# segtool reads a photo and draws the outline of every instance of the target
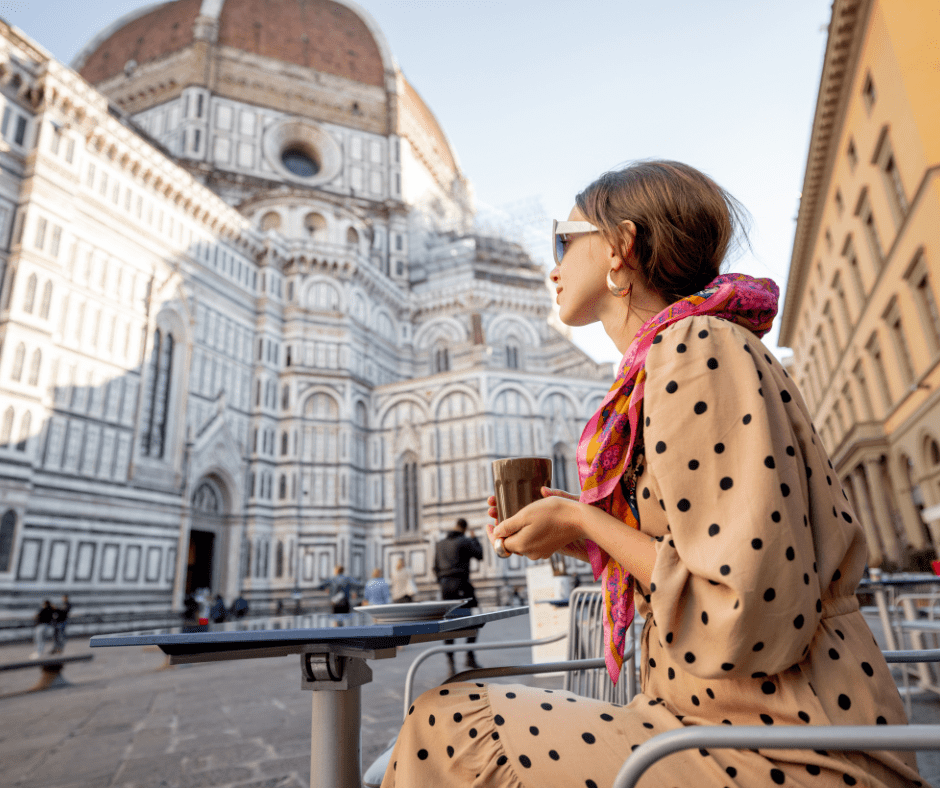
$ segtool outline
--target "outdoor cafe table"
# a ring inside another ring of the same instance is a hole
[[[527,606],[471,615],[434,620],[376,623],[365,613],[338,615],[320,614],[246,620],[221,624],[197,625],[91,637],[91,647],[158,645],[170,658],[171,664],[207,662],[300,654],[301,689],[312,691],[311,758],[311,788],[359,788],[361,784],[361,686],[372,681],[372,672],[366,661],[396,657],[398,646],[471,635],[487,622],[523,615],[528,612]]]

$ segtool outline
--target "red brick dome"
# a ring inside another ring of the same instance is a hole
[[[218,21],[218,46],[232,48],[306,67],[369,85],[384,87],[385,65],[381,46],[366,21],[350,7],[334,0],[224,0],[207,3],[202,0],[174,0],[132,13],[104,31],[78,56],[74,65],[81,75],[94,85],[121,73],[129,61],[142,65],[186,48],[195,43],[195,30],[201,9],[212,6],[216,12],[207,21]]]

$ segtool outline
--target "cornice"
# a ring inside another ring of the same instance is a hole
[[[834,0],[827,43],[805,171],[783,310],[781,317],[779,345],[790,348],[799,310],[799,303],[811,262],[808,258],[818,234],[841,131],[849,102],[852,83],[874,0]]]

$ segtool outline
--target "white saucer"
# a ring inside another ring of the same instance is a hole
[[[415,621],[439,620],[445,617],[447,613],[463,604],[468,600],[436,600],[421,602],[358,606],[354,608],[357,612],[367,613],[378,623],[385,623]]]

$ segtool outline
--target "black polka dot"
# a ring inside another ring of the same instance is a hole
[[[806,769],[809,774],[814,776],[818,776],[821,772],[821,767],[817,765],[813,764],[806,765]]]
[[[729,574],[730,572],[730,566],[728,565],[722,565],[719,570],[722,575],[725,576]]]
[[[494,723],[497,725],[501,726],[503,725],[505,721],[503,717],[502,716],[498,714],[494,716]],[[542,706],[546,705],[548,704],[542,704],[544,705]]]
[[[676,349],[678,353],[682,353],[686,352],[687,348],[687,346],[683,343],[679,343],[676,348]]]
[[[810,716],[806,712],[801,710],[802,711],[798,711],[798,716],[803,722],[808,723],[810,722]]]
[[[691,698],[693,705],[698,706],[700,705],[700,700],[696,695],[692,695]]]
[[[853,521],[852,517],[846,512],[842,511],[841,515],[846,522],[848,523],[852,523]]]
[[[701,615],[701,619],[703,624],[707,625],[708,623],[708,616],[707,612],[703,611]]]
[[[743,417],[742,421],[744,425],[748,425],[751,422],[752,418],[751,414],[747,414]]]
[[[737,775],[737,771],[734,766],[730,766],[726,768],[726,772],[732,779],[736,777]]]
[[[723,453],[725,449],[725,445],[720,442],[715,444],[714,449],[715,453],[719,454]]]
[[[678,388],[677,382],[673,380],[669,382],[666,386],[666,391],[671,394],[676,392]]]
[[[594,735],[590,732],[586,732],[582,734],[582,738],[586,743],[591,744],[595,743],[596,740]]]
[[[439,694],[442,696],[445,696],[449,694],[449,690],[445,689],[441,690],[440,690]]]
[[[801,629],[805,622],[804,616],[801,614],[794,619],[793,624],[796,629]]]
[[[666,444],[662,441],[658,441],[655,447],[656,452],[660,454],[666,451]]]
[[[685,661],[689,664],[694,663],[696,658],[693,652],[686,652],[684,656]]]
[[[693,410],[696,415],[700,415],[704,414],[707,410],[708,406],[704,401],[698,401],[694,406]]]
[[[434,715],[430,715],[429,718],[429,725],[434,726],[436,721],[436,720]]]
[[[729,490],[733,485],[733,479],[730,477],[723,477],[720,481],[719,485],[722,490]]]
[[[730,671],[734,668],[734,664],[732,663],[723,663],[721,667],[722,667],[722,670],[727,671],[725,672]]]
[[[698,469],[699,465],[698,461],[694,459],[691,459],[688,464],[688,468],[693,471]]]
[[[647,729],[652,730],[654,727],[652,723],[647,722],[643,722],[643,727]]]
[[[690,508],[690,502],[684,498],[679,500],[677,504],[677,508],[682,512],[687,512]]]
[[[531,768],[531,761],[528,756],[524,755],[520,755],[519,760],[521,764],[524,768]]]
[[[551,759],[557,761],[560,757],[558,752],[554,750],[550,750],[548,754]]]
[[[876,724],[880,725],[884,725],[888,723],[885,717],[879,715],[876,720]]]
[[[452,746],[448,745],[446,749],[446,751],[448,755],[448,757],[452,758],[454,754],[455,750]]]
[[[762,692],[767,695],[773,694],[776,692],[776,688],[775,684],[771,681],[764,681],[761,686]]]
[[[597,785],[594,780],[588,779],[585,782],[586,788],[597,788]]]
[[[650,425],[650,418],[648,415],[645,419],[645,426],[649,427]],[[605,418],[607,415],[605,411],[605,413]]]
[[[475,701],[479,700],[481,696],[477,693],[473,693],[468,696],[470,701]]]
[[[698,333],[698,337],[703,339],[707,337],[709,333],[708,331],[703,329]]]
[[[775,468],[775,459],[771,456],[767,456],[764,461],[764,465],[768,468],[771,469]]]
[[[773,718],[769,715],[765,713],[760,714],[760,718],[764,724],[769,725],[775,724]]]
[[[651,495],[650,491],[648,487],[644,487],[643,491],[642,492],[642,497],[645,499],[649,499]]]
[[[602,713],[600,716],[601,719],[605,721],[613,721],[613,716],[607,713]]]
[[[771,587],[766,590],[763,596],[764,600],[767,602],[773,601],[776,595],[775,589]]]
[[[668,678],[671,680],[675,679],[675,672],[673,668],[669,667],[667,671]]]
[[[529,728],[529,732],[534,736],[535,736],[539,735],[539,731],[538,727],[534,726],[530,726]]]
[[[716,358],[713,357],[708,359],[707,366],[710,370],[714,370],[718,368],[718,362]]]
[[[840,707],[844,710],[849,710],[851,706],[851,699],[844,693],[839,695],[838,702]]]
[[[503,755],[498,758],[496,762],[497,766],[501,766],[506,764],[508,760],[507,756]]]
[[[459,723],[462,719],[462,715],[460,712],[456,712],[453,716],[454,721]]]
[[[847,785],[851,786],[856,785],[857,781],[855,778],[848,774],[843,774],[843,780]]]
[[[795,451],[793,446],[787,446],[786,451],[787,454],[792,457],[795,456]]]
[[[785,389],[781,391],[781,398],[784,403],[790,402],[792,398],[789,392]]]
[[[840,655],[838,651],[834,648],[830,648],[828,653],[830,658],[834,660],[840,659]]]
[[[787,549],[785,554],[788,560],[792,561],[795,557],[795,552],[793,547],[789,546]]]
[[[499,740],[500,736],[499,732],[495,731],[491,733],[491,737],[494,741]]]
[[[552,709],[552,705],[548,703],[541,703],[541,708],[547,711],[553,710]]]
[[[790,493],[790,489],[788,485],[783,482],[780,486],[781,492],[783,497],[788,497]]]
[[[476,728],[471,728],[468,733],[469,733],[470,738],[475,738],[478,734],[478,732]]]
[[[428,758],[428,751],[425,749],[421,749],[417,752],[417,756],[420,760],[424,760]]]
[[[717,524],[713,524],[709,526],[708,532],[709,536],[713,536],[717,535],[720,531],[720,526]]]
[[[513,692],[507,692],[505,697],[509,699],[513,699],[516,698],[516,694]]]
[[[871,665],[867,661],[861,663],[861,666],[866,675],[870,677],[873,676],[874,671]]]
[[[756,642],[752,648],[752,651],[757,652],[761,651],[764,647],[764,643],[762,642]]]
[[[408,714],[410,715],[414,712],[415,708],[414,705],[412,705],[409,710]]]
[[[655,668],[656,667],[656,663],[654,658],[649,658],[648,662],[651,668]]]
[[[673,640],[673,634],[674,633],[670,632],[666,634],[666,642],[671,644]]]

